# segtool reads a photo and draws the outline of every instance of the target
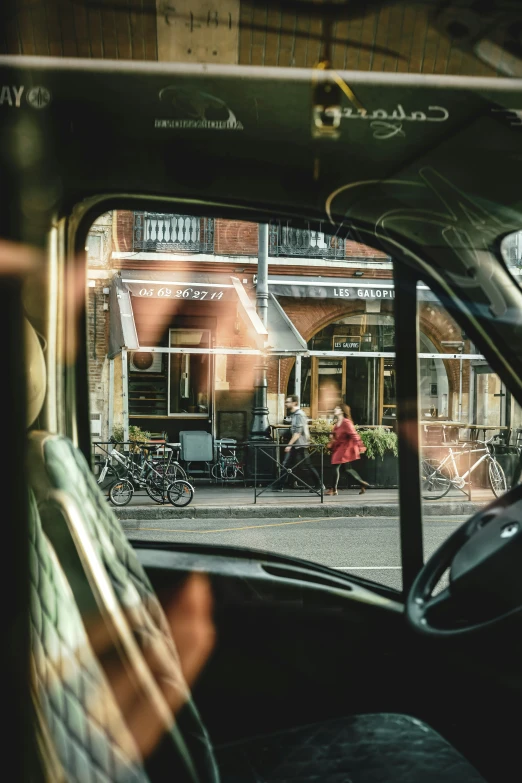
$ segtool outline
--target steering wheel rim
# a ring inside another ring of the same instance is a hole
[[[522,606],[516,607],[489,619],[452,628],[441,628],[433,625],[429,619],[430,612],[437,606],[452,600],[451,593],[451,586],[444,589],[436,596],[431,595],[445,571],[450,568],[457,554],[475,533],[499,515],[504,509],[503,504],[487,509],[488,518],[487,523],[483,521],[482,514],[474,515],[450,535],[431,556],[419,572],[408,594],[405,605],[406,619],[414,629],[427,636],[441,638],[450,638],[479,632],[493,627],[522,612]]]

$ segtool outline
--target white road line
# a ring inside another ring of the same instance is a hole
[[[400,570],[403,566],[377,566],[373,567],[359,566],[347,566],[343,567],[330,567],[334,570]]]

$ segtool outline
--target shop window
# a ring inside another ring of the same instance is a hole
[[[169,353],[169,369],[168,373],[169,387],[168,395],[169,403],[169,415],[189,415],[209,416],[210,402],[210,355],[205,353]],[[169,329],[169,347],[174,348],[182,348],[201,349],[210,348],[210,330],[202,329]]]
[[[310,408],[312,418],[331,418],[334,406],[342,402],[349,403],[356,422],[362,425],[395,427],[396,417],[395,335],[394,316],[390,313],[363,313],[337,320],[325,327],[310,340],[308,346],[311,352],[325,354],[302,360],[301,386],[300,395],[302,407]],[[438,357],[439,351],[427,335],[420,331],[420,350],[423,355],[420,359],[420,407],[423,415],[439,417],[448,415],[450,399],[448,377],[444,361]],[[292,372],[289,379],[288,393],[293,392],[296,375]]]
[[[395,346],[394,314],[365,312],[338,320],[326,326],[309,341],[308,347],[312,354],[311,358],[303,361],[301,396],[303,406],[309,407],[312,418],[331,418],[334,406],[344,401],[351,406],[354,419],[360,425],[385,425],[394,426],[396,402],[394,350]],[[290,376],[289,393],[295,380]]]
[[[103,260],[103,239],[101,234],[95,233],[89,233],[87,239],[86,247],[87,255],[87,260],[89,265],[100,265]]]

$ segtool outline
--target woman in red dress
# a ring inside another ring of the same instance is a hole
[[[343,404],[334,408],[335,421],[332,430],[328,446],[331,450],[331,463],[334,470],[334,478],[333,487],[328,490],[327,495],[338,495],[338,486],[341,465],[346,465],[345,471],[352,475],[360,485],[360,494],[364,493],[369,484],[362,479],[353,467],[348,467],[349,464],[359,459],[361,453],[367,450],[353,424],[350,407]]]

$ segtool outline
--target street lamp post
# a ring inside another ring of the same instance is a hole
[[[250,436],[251,440],[256,441],[271,440],[267,401],[267,368],[266,359],[263,355],[260,362],[255,368],[256,378],[255,376],[253,418]],[[263,324],[267,329],[268,321],[268,224],[260,224],[258,228],[258,265],[256,295],[256,310]]]

